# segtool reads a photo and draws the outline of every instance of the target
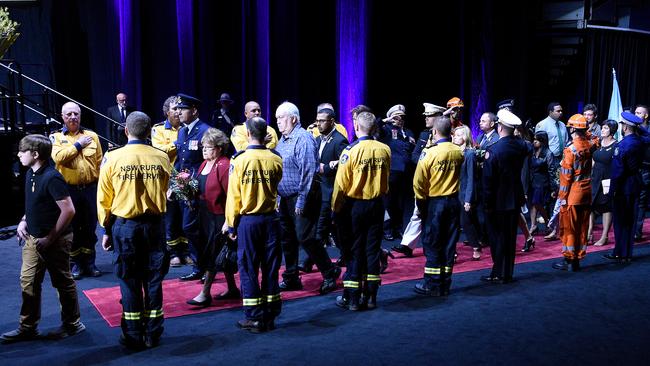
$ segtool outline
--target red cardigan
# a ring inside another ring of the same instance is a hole
[[[220,156],[214,164],[210,172],[207,176],[205,191],[200,193],[200,199],[205,200],[209,211],[215,214],[225,214],[226,197],[228,188],[228,179],[230,162],[229,158],[225,156]],[[205,166],[207,161],[204,161],[200,166],[198,171],[200,175]]]

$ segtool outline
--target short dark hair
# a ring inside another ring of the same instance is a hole
[[[39,156],[38,160],[42,161],[46,161],[50,158],[52,150],[52,142],[46,136],[38,134],[31,134],[33,135],[28,135],[22,138],[19,143],[19,148],[18,148],[20,152],[25,152],[29,151],[33,152],[37,152]]]
[[[492,112],[487,112],[483,113],[486,114],[492,123],[493,122],[497,122],[498,119],[496,115]]]
[[[595,104],[588,103],[590,104],[586,104],[583,109],[583,113],[586,111],[590,110],[593,111],[594,115],[596,115],[598,114],[598,110]]]
[[[443,137],[450,137],[451,131],[451,121],[449,117],[447,116],[437,118],[434,122],[434,129]]]
[[[547,107],[547,112],[549,113],[553,111],[556,106],[560,106],[562,105],[558,102],[553,101],[555,102],[550,102]]]
[[[266,136],[267,132],[267,123],[263,118],[259,117],[254,117],[246,120],[245,124],[247,129],[250,133],[253,138],[261,142],[263,142]]]
[[[610,119],[606,119],[608,120],[603,121],[602,126],[608,125],[607,126],[609,127],[610,131],[610,136],[612,136],[617,132],[618,126],[618,122],[614,120]]]
[[[335,113],[332,109],[328,108],[323,108],[318,111],[317,114],[326,114],[328,119],[334,119],[335,117]]]
[[[151,127],[151,121],[150,117],[146,114],[142,112],[138,111],[134,111],[127,116],[126,122],[126,126],[129,135],[134,137],[138,139],[146,139],[150,131]]]

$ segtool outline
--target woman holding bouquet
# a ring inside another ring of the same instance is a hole
[[[199,184],[199,215],[200,241],[197,246],[198,262],[199,271],[204,272],[205,279],[202,291],[194,298],[186,302],[191,305],[205,307],[210,305],[212,301],[210,290],[217,270],[215,260],[225,241],[220,239],[222,232],[226,231],[225,220],[225,209],[230,160],[225,154],[229,144],[229,140],[222,131],[215,128],[209,128],[204,134],[201,140],[202,150],[204,161],[201,165],[197,177]],[[235,282],[234,273],[224,273],[229,288],[226,292],[216,297],[216,299],[239,298],[240,294]]]

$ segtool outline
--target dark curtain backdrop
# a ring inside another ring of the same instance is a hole
[[[315,105],[326,101],[334,104],[340,115],[350,112],[338,110],[337,66],[338,57],[336,1],[258,0],[224,1],[172,0],[144,1],[140,0],[68,1],[41,0],[38,6],[23,6],[13,9],[23,23],[23,34],[10,54],[22,63],[42,63],[41,70],[31,69],[34,74],[63,92],[102,112],[115,103],[115,93],[125,91],[134,106],[150,114],[155,121],[162,120],[161,105],[167,96],[180,92],[191,93],[204,101],[200,111],[203,119],[209,119],[220,93],[228,91],[235,100],[234,111],[237,119],[243,119],[243,104],[249,100],[257,100],[263,106],[263,115],[274,125],[274,111],[279,103],[288,99],[299,106],[305,126],[315,118]],[[584,61],[573,66],[560,84],[549,86],[546,79],[549,64],[550,33],[538,30],[541,2],[491,1],[450,3],[428,2],[369,2],[362,26],[367,35],[365,103],[381,116],[395,103],[406,105],[409,125],[416,132],[422,128],[422,102],[444,105],[453,96],[460,96],[467,106],[464,120],[474,127],[483,110],[493,110],[496,102],[507,97],[516,98],[516,111],[524,119],[542,120],[548,101],[559,99],[572,114],[584,102],[597,102],[604,114],[611,90],[611,66],[617,67],[624,103],[648,102],[648,89],[641,84],[647,79],[648,37],[625,33],[585,31],[580,36],[587,36]],[[104,133],[104,121],[84,112],[84,124]]]
[[[637,34],[628,32],[615,32],[600,30],[590,30],[587,39],[587,57],[585,91],[586,99],[600,106],[599,115],[601,119],[605,119],[608,114],[612,90],[612,68],[615,68],[622,101],[624,107],[632,106],[636,104],[650,104],[650,89],[649,85],[650,71],[648,64],[650,57],[650,35]]]

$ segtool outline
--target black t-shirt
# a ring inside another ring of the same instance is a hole
[[[61,174],[48,164],[40,168],[35,172],[31,169],[28,170],[25,182],[25,211],[28,229],[29,234],[37,238],[46,236],[55,226],[60,214],[60,210],[56,202],[70,196],[65,182]]]

